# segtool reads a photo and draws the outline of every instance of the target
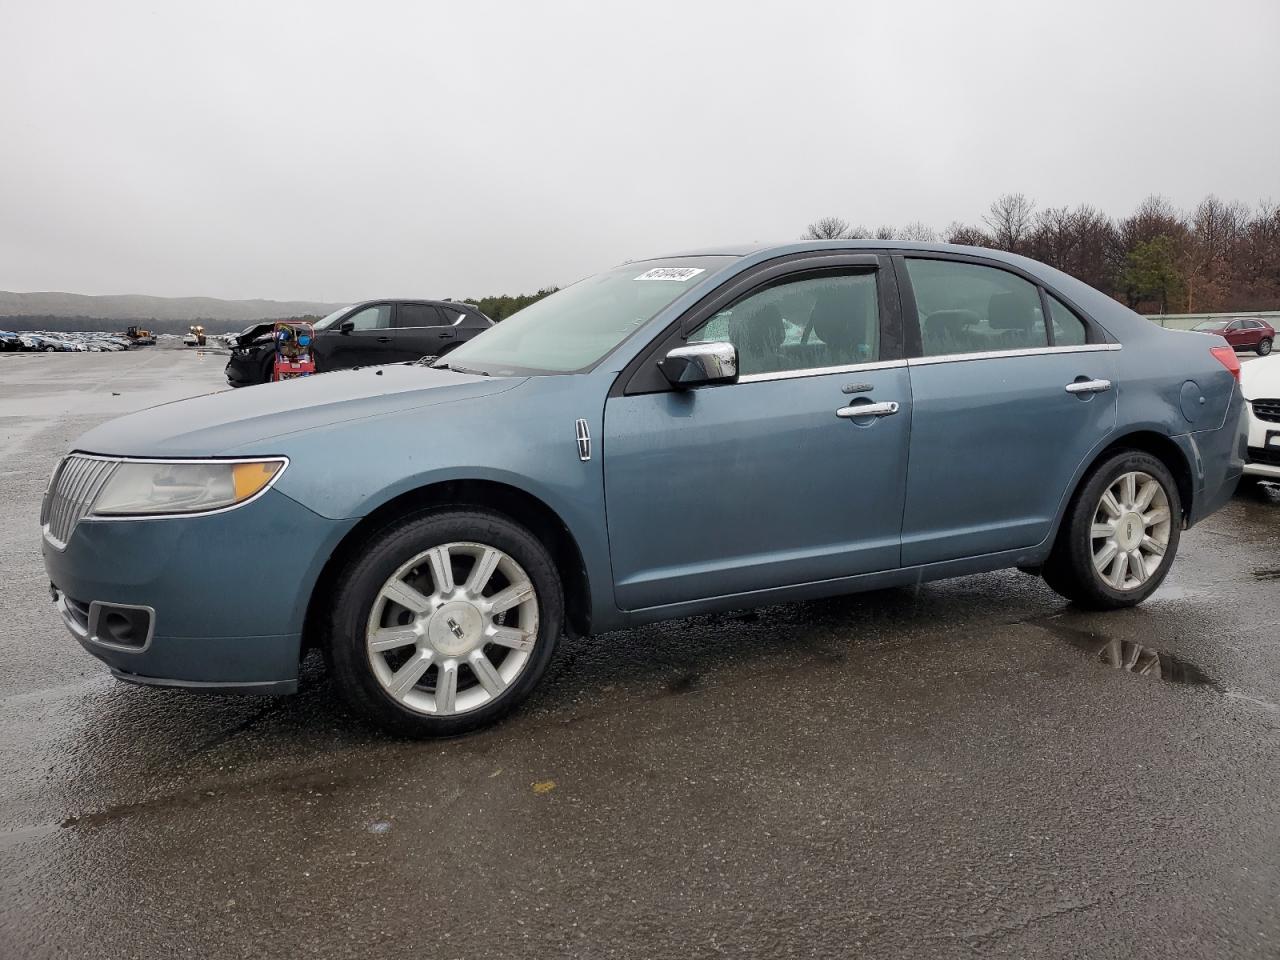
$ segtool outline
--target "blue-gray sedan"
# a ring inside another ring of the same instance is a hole
[[[54,473],[42,510],[43,549],[55,604],[73,635],[123,681],[164,686],[267,693],[293,692],[304,652],[319,646],[342,693],[357,712],[408,736],[458,733],[491,721],[519,702],[544,674],[561,634],[603,631],[666,618],[933,580],[1015,566],[1039,572],[1065,598],[1095,610],[1131,606],[1151,595],[1170,569],[1182,531],[1228,500],[1242,470],[1243,423],[1236,357],[1219,337],[1162,330],[1090,287],[1036,262],[994,251],[926,244],[847,241],[705,251],[626,264],[575,284],[523,310],[437,362],[368,368],[186,400],[115,420],[86,433]]]

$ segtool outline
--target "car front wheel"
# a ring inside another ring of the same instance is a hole
[[[549,552],[531,533],[505,517],[484,511],[460,509],[421,513],[377,534],[338,579],[327,656],[338,688],[354,710],[390,732],[415,738],[461,734],[496,721],[526,697],[546,670],[563,627],[563,599],[560,579]]]
[[[1271,353],[1273,345],[1273,341],[1270,339],[1264,339],[1259,342],[1257,349],[1257,354],[1260,356],[1265,356]]]
[[[1179,543],[1182,509],[1176,482],[1163,462],[1148,453],[1133,450],[1119,452],[1098,465],[1083,483],[1069,507],[1043,574],[1050,587],[1073,603],[1091,609],[1115,609],[1139,604],[1155,591],[1168,573]]]

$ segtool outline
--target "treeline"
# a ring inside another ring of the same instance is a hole
[[[899,228],[884,225],[872,230],[837,217],[826,217],[809,224],[805,236],[811,239],[855,238],[936,241],[994,248],[1021,254],[1049,264],[1101,290],[1142,313],[1246,312],[1280,309],[1280,203],[1265,201],[1253,208],[1209,195],[1189,212],[1178,209],[1162,196],[1150,196],[1131,214],[1118,220],[1089,205],[1036,209],[1034,202],[1021,193],[1003,195],[991,204],[980,226],[955,222],[940,232],[918,221]]]
[[[502,320],[519,310],[557,291],[558,287],[552,287],[542,288],[533,294],[492,296],[473,299],[469,298],[462,298],[466,302],[474,304],[487,316],[495,322]]]

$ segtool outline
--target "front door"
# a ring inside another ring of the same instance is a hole
[[[1225,338],[1234,348],[1239,349],[1249,346],[1250,334],[1242,320],[1237,319],[1230,322],[1223,334]]]
[[[1021,277],[1002,269],[949,259],[906,258],[905,265],[918,313],[923,356],[908,360],[914,405],[902,540],[904,567],[1036,546],[1046,538],[1076,470],[1116,422],[1115,345],[1103,343],[1069,307]],[[1052,323],[1043,322],[1046,305]]]
[[[881,307],[876,270],[849,270],[802,276],[747,293],[687,335],[688,341],[731,341],[739,351],[739,381],[693,389],[610,397],[605,407],[603,452],[610,545],[617,602],[628,611],[897,568],[912,401],[904,362],[881,362]]]
[[[333,327],[317,335],[313,341],[318,371],[324,372],[360,366],[392,362],[392,321],[393,305],[388,302],[368,306],[349,315]]]

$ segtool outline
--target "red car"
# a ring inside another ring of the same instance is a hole
[[[1215,333],[1223,336],[1235,350],[1249,349],[1254,350],[1260,357],[1271,353],[1276,331],[1268,322],[1255,318],[1235,318],[1233,319],[1207,320],[1196,325],[1193,329],[1197,331]]]

